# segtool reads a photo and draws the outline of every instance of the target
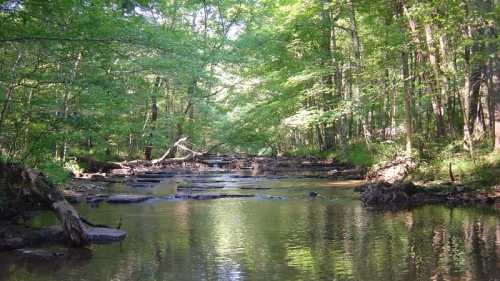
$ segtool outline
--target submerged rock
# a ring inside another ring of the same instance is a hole
[[[109,199],[109,195],[103,194],[99,194],[95,195],[87,196],[86,201],[88,203],[99,203],[106,200],[108,197]]]
[[[177,189],[220,189],[224,188],[224,185],[220,185],[202,184],[179,184],[177,187]]]
[[[19,249],[15,250],[16,254],[22,255],[24,257],[30,258],[47,260],[51,260],[55,258],[62,258],[67,254],[63,251],[54,251],[41,249],[37,249],[23,248],[24,249]]]
[[[260,199],[275,200],[284,200],[288,198],[284,196],[270,195],[257,195],[259,196],[255,196]]]
[[[245,186],[241,186],[243,187],[239,187],[239,189],[246,190],[268,190],[272,188],[267,187],[261,187]]]
[[[248,198],[255,197],[255,195],[247,194],[176,194],[172,196],[164,197],[167,199],[172,199],[191,200],[211,200],[227,198]]]
[[[75,262],[75,266],[81,266],[83,261],[89,261],[92,257],[93,254],[91,249],[85,248],[69,248],[62,246],[55,249],[53,248],[48,249],[42,248],[32,248],[30,245],[29,247],[18,249],[12,252],[13,253],[11,262],[18,263],[26,260],[31,261],[51,263],[49,264],[52,266],[68,265],[68,262]]]
[[[123,194],[119,194],[117,195],[113,195],[109,197],[106,201],[106,202],[111,203],[137,203],[145,201],[154,197],[145,195]]]
[[[319,196],[318,195],[318,193],[313,191],[311,191],[310,193],[309,191],[309,196],[314,198],[315,197]]]
[[[0,250],[11,250],[49,242],[61,242],[65,241],[65,236],[62,228],[58,226],[54,226],[46,228],[40,229],[19,229],[15,227],[5,226],[5,227],[0,234]]]

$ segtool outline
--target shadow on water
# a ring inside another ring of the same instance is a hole
[[[74,280],[500,280],[500,215],[494,209],[457,208],[435,205],[397,212],[370,211],[362,207],[348,184],[333,184],[327,180],[311,179],[273,179],[251,183],[271,189],[254,191],[261,194],[286,196],[286,200],[227,199],[200,201],[175,201],[155,200],[151,202],[129,205],[109,205],[105,203],[94,209],[82,203],[78,208],[89,219],[112,225],[122,217],[124,229],[128,231],[128,238],[120,244],[95,245],[90,249],[92,258],[56,259],[52,262],[10,259],[4,253],[0,257],[0,280]],[[40,216],[36,223],[42,225],[54,220],[48,216]],[[169,185],[150,191],[161,194],[170,192]],[[318,192],[321,197],[309,199],[309,191]]]

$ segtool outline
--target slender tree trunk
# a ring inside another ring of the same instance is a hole
[[[324,84],[326,89],[323,93],[323,108],[327,111],[334,109],[335,104],[334,103],[337,98],[341,96],[341,79],[341,75],[336,55],[337,50],[336,41],[336,32],[335,23],[337,19],[333,12],[332,6],[330,6],[330,0],[321,0],[321,5],[329,5],[329,9],[323,9],[321,14],[322,28],[324,32],[324,36],[322,40],[322,48],[327,58],[323,62],[326,68],[331,68],[332,73],[322,78]],[[332,120],[331,122],[323,124],[324,128],[324,149],[330,149],[336,144],[335,137],[338,120]],[[341,137],[338,139],[342,139],[342,135]]]
[[[156,124],[158,117],[158,112],[157,99],[156,95],[161,85],[161,77],[157,76],[153,90],[153,93],[151,97],[151,109],[150,128],[148,138],[148,142],[145,148],[144,152],[144,156],[145,160],[151,161],[152,159],[153,147],[153,141],[154,133],[156,129]]]
[[[11,72],[11,76],[10,83],[6,90],[5,94],[4,103],[2,109],[0,113],[0,132],[2,131],[5,118],[8,112],[13,93],[15,88],[15,84],[17,83],[17,68],[18,68],[21,61],[22,56],[21,53],[17,53],[16,60],[12,67]]]
[[[500,58],[498,52],[498,40],[494,40],[498,37],[497,26],[498,22],[492,21],[486,30],[488,41],[485,48],[490,55],[487,63],[486,80],[488,103],[488,107],[489,125],[491,132],[493,147],[494,151],[500,152]],[[496,1],[487,0],[486,2],[488,10],[490,11],[494,10],[496,5],[498,5],[498,0]]]
[[[434,110],[436,118],[436,122],[437,134],[440,137],[445,135],[445,124],[443,115],[443,108],[442,97],[441,93],[438,89],[440,88],[439,81],[440,73],[438,63],[438,58],[436,49],[434,45],[433,32],[432,25],[428,22],[425,26],[426,41],[428,49],[428,59],[431,65],[433,72],[431,76],[430,83],[431,94],[433,98],[434,102]]]
[[[409,70],[409,63],[408,52],[405,50],[401,50],[401,79],[403,82],[404,104],[405,116],[405,121],[406,151],[406,156],[411,157],[412,153],[412,140],[413,136],[412,123],[412,99],[411,78]],[[403,1],[397,8],[398,17],[402,18],[404,16],[408,16],[411,34],[417,46],[420,46],[420,39],[418,38],[418,34],[416,34],[412,31],[416,30],[415,22],[411,20],[407,9]],[[417,47],[416,58],[417,63],[423,60],[421,58],[421,53],[419,52]],[[405,28],[401,27],[401,31],[404,32]]]
[[[29,140],[28,135],[29,137],[29,132],[32,115],[32,101],[33,93],[34,89],[33,88],[29,90],[29,92],[27,102],[25,118],[24,119],[24,127],[25,125],[23,136],[23,146],[22,150],[25,155],[27,156],[28,150],[29,145],[28,147]]]
[[[493,97],[494,103],[494,118],[493,127],[494,133],[495,143],[494,147],[496,151],[500,152],[500,71],[498,65],[498,61],[497,59],[495,73],[492,77],[491,84],[492,92],[490,93]]]
[[[410,82],[411,77],[409,76],[408,61],[408,55],[404,50],[401,54],[401,60],[402,66],[401,73],[401,77],[403,81],[404,98],[405,118],[406,145],[406,152],[407,156],[411,157],[412,151],[412,105],[412,96]]]
[[[352,75],[352,82],[351,80],[353,100],[357,103],[361,103],[361,87],[360,83],[361,79],[360,75],[362,74],[361,55],[361,45],[358,34],[355,11],[354,5],[352,0],[347,0],[347,3],[349,11],[349,18],[351,29],[351,42],[353,50]],[[361,124],[366,144],[369,146],[371,145],[371,129],[369,125],[368,114],[364,116],[367,118],[361,118]]]
[[[450,61],[448,40],[445,34],[441,34],[439,38],[440,53],[442,60],[441,67],[442,91],[442,96],[447,98],[447,116],[448,130],[452,136],[455,135],[455,131],[453,114],[453,110],[454,96],[450,91],[450,82],[449,75],[455,75],[456,73],[452,63]]]
[[[68,122],[70,109],[71,91],[71,87],[76,77],[78,70],[78,68],[82,58],[82,53],[81,50],[78,54],[76,59],[70,72],[70,76],[67,81],[64,85],[64,92],[62,108],[63,120],[63,141],[60,147],[61,151],[60,150],[59,157],[60,161],[65,162],[68,147],[68,143],[69,127]]]
[[[466,46],[464,52],[464,85],[461,91],[461,100],[463,115],[463,121],[464,125],[463,129],[464,141],[464,148],[469,150],[472,158],[474,154],[473,152],[472,131],[472,125],[470,121],[471,110],[470,109],[471,105],[470,92],[471,87],[470,60],[471,52],[470,48]],[[470,28],[467,27],[465,38],[470,38]]]

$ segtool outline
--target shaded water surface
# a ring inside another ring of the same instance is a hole
[[[113,224],[123,217],[123,228],[128,231],[128,238],[123,243],[108,245],[93,245],[90,251],[76,251],[70,256],[49,261],[19,259],[8,253],[0,254],[0,280],[46,281],[85,280],[319,280],[500,280],[500,214],[493,209],[453,208],[442,206],[426,206],[408,211],[392,212],[379,212],[363,208],[348,183],[313,179],[276,179],[270,180],[236,179],[225,193],[239,193],[238,184],[271,187],[270,191],[243,191],[261,194],[286,196],[286,200],[272,200],[267,197],[202,201],[171,201],[158,199],[135,205],[109,205],[104,203],[95,209],[83,203],[78,207],[80,212],[95,222]],[[175,191],[175,182],[169,182],[149,191],[154,194],[167,194]],[[54,219],[46,213],[37,219],[36,224],[50,223]],[[317,191],[321,196],[313,199],[307,196],[310,191]]]

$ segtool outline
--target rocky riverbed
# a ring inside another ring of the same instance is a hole
[[[346,164],[338,163],[334,161],[325,161],[312,158],[289,158],[253,157],[238,155],[217,155],[209,154],[195,161],[178,165],[144,166],[123,167],[119,169],[112,169],[105,173],[103,172],[80,174],[65,185],[64,192],[66,199],[73,203],[87,202],[92,204],[101,202],[116,203],[136,203],[145,201],[153,198],[154,196],[138,195],[133,192],[129,194],[111,192],[109,187],[114,184],[121,184],[132,188],[136,191],[144,191],[168,181],[176,181],[176,194],[172,195],[175,199],[188,200],[201,200],[216,199],[243,196],[239,194],[227,193],[225,188],[230,187],[237,181],[241,183],[243,178],[254,182],[260,179],[305,178],[322,178],[336,180],[355,180],[364,178],[365,171]],[[251,184],[239,184],[237,189],[249,191],[261,191],[268,190],[268,187]],[[206,191],[218,191],[207,196]],[[166,198],[157,196],[157,200]]]

